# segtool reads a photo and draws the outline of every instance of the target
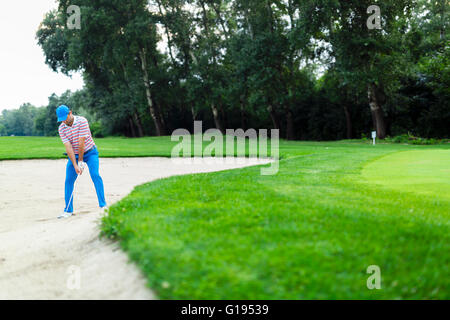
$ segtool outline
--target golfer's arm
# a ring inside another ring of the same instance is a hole
[[[68,156],[72,162],[73,165],[76,169],[77,165],[77,164],[74,152],[72,146],[70,142],[67,142],[65,145],[66,151]]]
[[[84,154],[85,148],[85,141],[86,137],[83,137],[79,139],[79,161],[83,161]]]

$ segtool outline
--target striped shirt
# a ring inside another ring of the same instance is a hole
[[[86,137],[85,142],[85,149],[84,147],[85,152],[88,151],[95,146],[95,144],[92,137],[87,119],[81,116],[74,116],[74,121],[72,126],[68,126],[64,123],[61,123],[58,130],[63,144],[70,142],[75,154],[79,154],[79,139],[85,137]]]

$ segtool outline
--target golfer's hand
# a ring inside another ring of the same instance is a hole
[[[86,163],[83,161],[79,161],[78,165],[82,172],[83,172],[86,167]]]
[[[81,175],[83,171],[78,165],[74,167],[75,170],[78,175]]]

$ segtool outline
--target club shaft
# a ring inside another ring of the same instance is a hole
[[[77,182],[80,175],[77,175],[77,177],[75,181],[72,193],[66,208],[65,211],[66,213],[68,209],[73,198],[74,193]]]

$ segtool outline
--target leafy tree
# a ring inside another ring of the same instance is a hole
[[[285,139],[335,139],[359,137],[373,126],[380,138],[409,131],[432,137],[448,135],[448,53],[447,36],[449,7],[447,1],[409,0],[332,0],[129,0],[59,0],[58,10],[47,13],[37,33],[37,39],[45,54],[47,64],[54,70],[67,74],[82,70],[85,81],[85,89],[49,101],[46,112],[39,109],[36,134],[55,134],[55,125],[49,120],[58,102],[68,104],[89,119],[99,135],[122,134],[133,137],[167,134],[179,127],[192,128],[193,120],[204,120],[204,128],[278,128]],[[67,7],[74,4],[81,7],[81,30],[71,30],[66,27]],[[381,10],[381,29],[368,29],[366,22],[370,15],[366,9],[375,3]]]
[[[113,96],[118,93],[115,98],[119,101],[109,105],[110,111],[117,111],[125,105],[120,102],[128,98],[127,106],[136,121],[137,111],[133,100],[123,92],[137,87],[135,81],[139,80],[140,90],[144,92],[147,105],[155,126],[156,135],[164,135],[166,131],[160,108],[155,102],[150,77],[152,65],[156,67],[159,59],[156,49],[157,37],[153,15],[147,9],[147,2],[142,0],[125,1],[106,1],[102,0],[92,1],[81,0],[75,1],[66,1],[60,0],[58,11],[48,13],[37,33],[38,42],[43,49],[46,56],[46,62],[56,71],[66,72],[84,70],[89,90],[96,90],[94,96],[103,96],[105,101],[112,102],[106,96]],[[66,10],[69,5],[77,5],[81,7],[82,23],[80,30],[70,30],[64,25],[67,19]],[[119,118],[121,113],[117,112]]]
[[[2,131],[7,133],[7,135],[24,136],[32,136],[34,133],[34,120],[38,113],[38,109],[29,103],[26,103],[21,105],[19,109],[13,110],[3,110],[2,115],[4,129]]]
[[[371,0],[356,1],[306,1],[302,4],[300,28],[303,28],[317,39],[331,45],[322,49],[335,59],[333,65],[340,73],[343,83],[361,83],[361,90],[367,89],[368,101],[372,115],[374,124],[380,138],[385,138],[387,131],[383,107],[389,95],[398,88],[398,79],[409,67],[407,58],[403,53],[405,49],[403,41],[414,4],[414,0],[389,0],[381,2],[376,2],[380,7],[382,15],[382,28],[370,30],[366,25],[368,19],[367,8],[375,3]]]
[[[0,136],[6,136],[8,134],[7,131],[6,127],[3,123],[4,121],[1,115],[0,117]]]

